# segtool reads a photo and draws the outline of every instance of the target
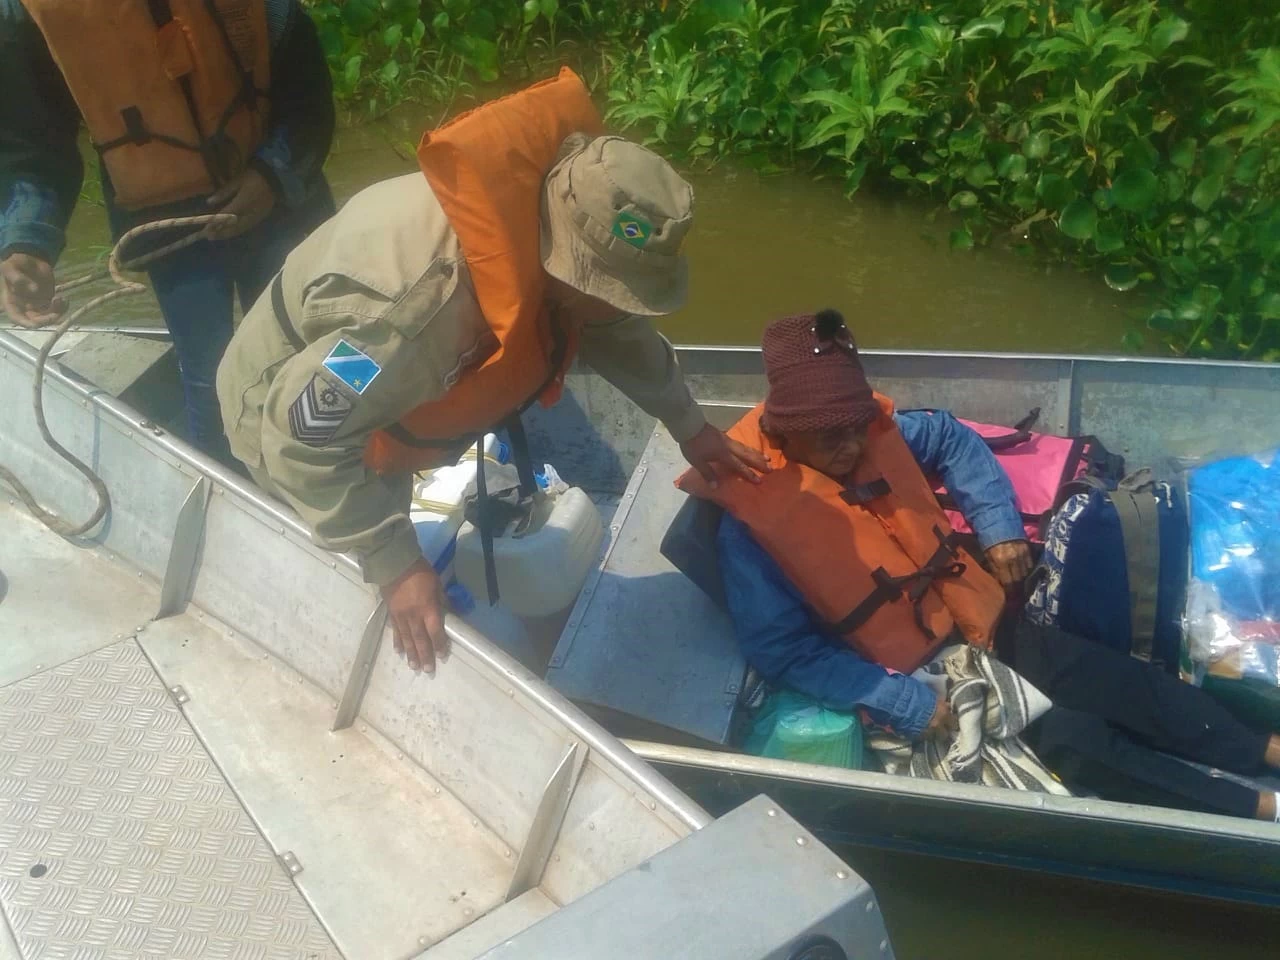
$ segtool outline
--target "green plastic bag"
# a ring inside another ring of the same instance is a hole
[[[854,769],[862,768],[864,747],[862,726],[856,714],[828,709],[819,702],[793,691],[781,690],[770,694],[763,703],[745,739],[744,748],[750,754],[772,758]]]

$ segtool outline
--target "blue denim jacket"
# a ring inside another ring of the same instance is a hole
[[[726,513],[718,534],[718,548],[729,611],[745,658],[768,682],[793,689],[838,710],[861,709],[876,723],[915,739],[925,730],[935,708],[937,698],[925,684],[863,659],[839,638],[829,637],[815,624],[802,598],[770,556],[754,541],[744,525]],[[1026,537],[1009,480],[979,436],[947,413],[902,412],[895,417],[907,445],[926,474],[940,477],[984,547]]]

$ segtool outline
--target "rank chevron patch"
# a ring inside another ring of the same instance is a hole
[[[340,389],[330,384],[316,374],[291,405],[289,411],[290,430],[295,439],[310,446],[321,446],[331,441],[352,411],[353,405]]]

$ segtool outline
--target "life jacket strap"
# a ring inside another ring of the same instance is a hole
[[[945,534],[935,525],[933,531],[940,545],[930,559],[915,572],[897,577],[892,576],[882,566],[871,573],[875,585],[871,593],[840,621],[827,627],[836,634],[852,633],[865,625],[885,604],[894,602],[905,594],[912,605],[917,626],[931,643],[938,639],[924,619],[923,601],[930,587],[937,580],[959,578],[968,567],[959,559],[958,538],[955,532]]]
[[[842,500],[848,505],[864,505],[874,500],[885,496],[893,491],[888,481],[882,477],[864,484],[852,485],[847,485],[840,495]]]

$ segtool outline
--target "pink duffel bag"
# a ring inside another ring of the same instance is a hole
[[[1095,476],[1112,488],[1124,474],[1124,459],[1112,454],[1093,436],[1061,437],[1032,431],[1041,411],[1037,407],[1013,427],[959,420],[983,437],[1010,480],[1028,537],[1035,543],[1043,543],[1045,524],[1059,504],[1059,493],[1065,485],[1086,476]],[[959,533],[971,533],[972,529],[956,508],[943,485],[934,488],[953,528]]]

